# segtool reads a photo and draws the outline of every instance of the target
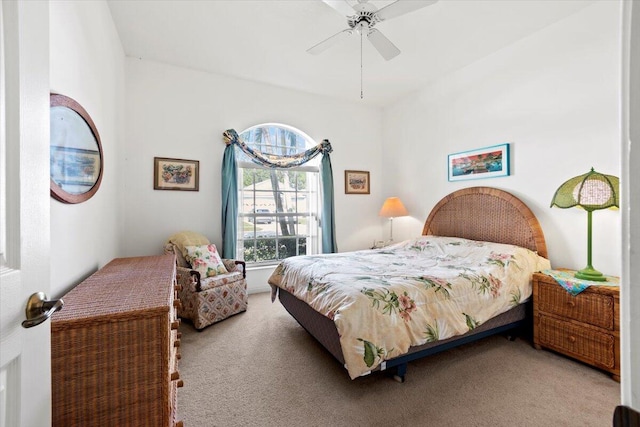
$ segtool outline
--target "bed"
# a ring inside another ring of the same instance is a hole
[[[472,187],[453,192],[438,202],[428,216],[421,236],[383,248],[345,253],[292,257],[282,261],[269,278],[273,300],[277,297],[288,312],[346,368],[351,379],[380,370],[390,370],[397,381],[404,381],[408,362],[498,333],[522,327],[530,316],[527,306],[531,292],[531,273],[550,267],[543,232],[534,214],[520,199],[505,191],[488,187]]]

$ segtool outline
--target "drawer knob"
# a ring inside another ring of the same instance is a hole
[[[178,309],[181,309],[182,307],[181,301],[179,299],[175,299],[173,303],[174,307]]]
[[[179,353],[176,353],[176,359],[180,360],[182,356],[181,357],[181,353],[177,352]]]
[[[576,340],[575,336],[569,336],[568,339],[569,342],[574,343],[576,342]]]
[[[172,322],[171,323],[171,330],[177,330],[179,326],[180,322],[181,321],[177,320]]]
[[[183,421],[178,421],[177,423],[176,421],[175,427],[184,427]]]
[[[179,292],[180,291],[182,290],[182,285],[180,284],[176,284],[174,288],[175,290]]]
[[[174,340],[174,347],[180,347],[180,341],[178,338],[175,342]]]
[[[183,380],[178,380],[177,383],[177,387],[179,387],[179,388],[184,386],[184,384]]]
[[[182,333],[181,332],[177,332],[177,338],[180,339],[182,335]]]
[[[571,300],[567,302],[567,305],[572,308],[576,306],[576,303],[573,301]]]
[[[172,372],[170,378],[172,381],[177,380],[180,378],[179,372],[177,370],[176,372]]]

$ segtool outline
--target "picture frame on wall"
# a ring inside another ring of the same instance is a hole
[[[199,191],[199,161],[173,158],[154,157],[154,190],[170,190],[193,191]]]
[[[455,153],[448,155],[448,181],[454,181],[510,176],[510,143],[505,143],[497,145]]]
[[[345,170],[345,194],[370,194],[370,175],[369,171]]]

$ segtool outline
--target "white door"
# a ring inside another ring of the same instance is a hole
[[[0,427],[22,426],[27,427],[49,426],[51,421],[50,320],[29,329],[22,327],[27,300],[31,294],[40,291],[48,294],[50,285],[49,150],[49,6],[47,1],[23,1],[1,0],[0,5],[0,35],[0,200]]]

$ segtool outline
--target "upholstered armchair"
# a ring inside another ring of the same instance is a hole
[[[164,253],[175,254],[177,266],[178,295],[182,305],[178,309],[178,315],[184,319],[189,319],[198,331],[214,323],[225,319],[235,314],[246,311],[248,303],[246,276],[246,266],[244,261],[217,258],[221,263],[214,268],[201,266],[202,250],[211,256],[207,248],[217,256],[217,250],[205,237],[193,232],[183,232],[175,234],[168,239],[164,247]]]

